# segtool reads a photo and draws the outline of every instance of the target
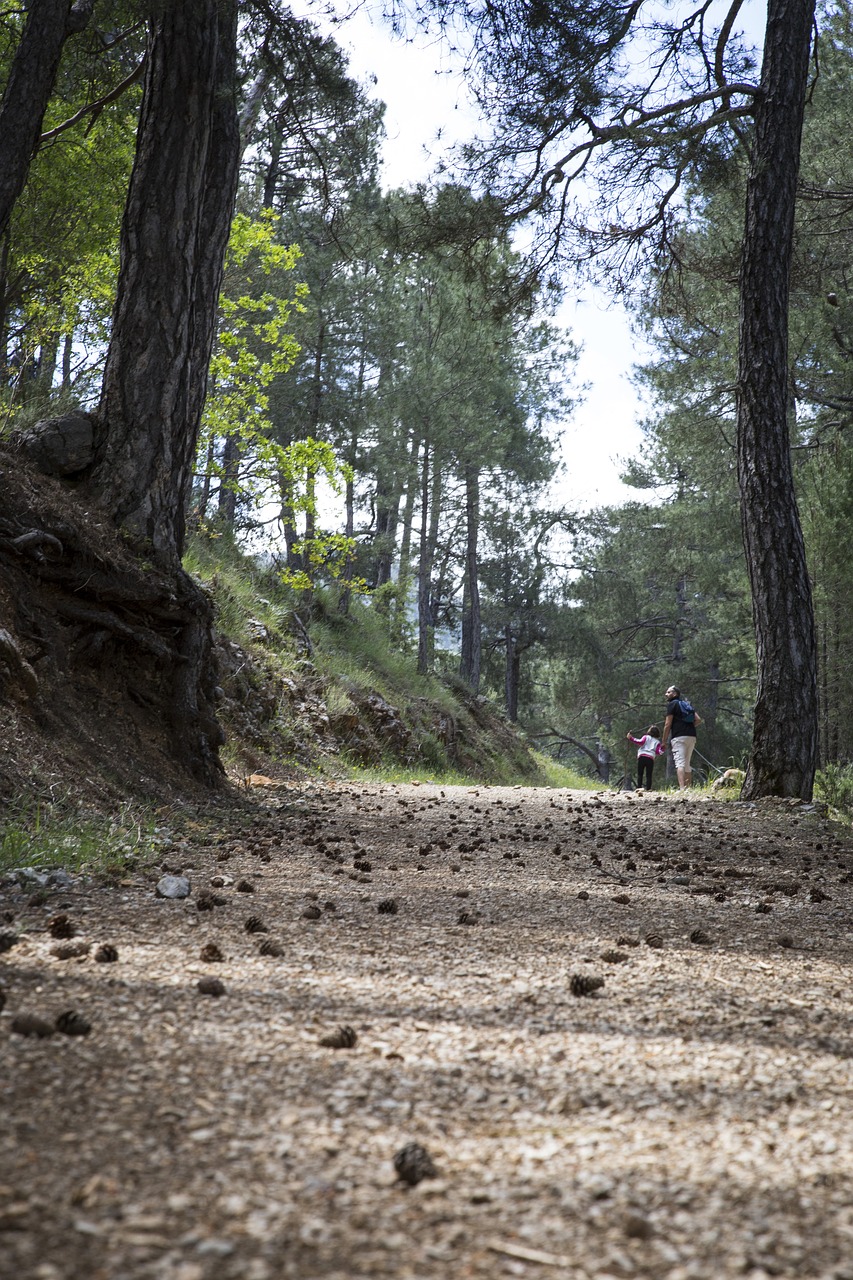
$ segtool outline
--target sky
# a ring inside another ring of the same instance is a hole
[[[643,357],[645,350],[634,341],[624,308],[603,293],[586,289],[572,292],[555,319],[583,350],[574,375],[577,384],[588,384],[582,401],[565,424],[562,432],[565,473],[555,482],[553,498],[573,510],[623,503],[633,496],[648,501],[648,490],[641,494],[624,486],[619,479],[621,462],[638,452],[642,439],[639,425],[644,409],[629,381],[632,362]],[[333,29],[334,38],[348,52],[352,76],[368,84],[369,92],[386,104],[383,185],[390,188],[411,186],[430,177],[442,148],[471,137],[478,123],[465,98],[464,89],[438,43],[410,45],[393,37],[384,26],[361,11]],[[434,141],[437,129],[442,128],[442,142]]]

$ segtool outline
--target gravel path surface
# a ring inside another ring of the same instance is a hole
[[[76,883],[37,904],[9,883],[0,892],[0,985],[0,1275],[3,1280],[279,1280],[286,1278],[645,1277],[655,1280],[774,1276],[853,1280],[853,1044],[849,976],[853,945],[853,834],[811,806],[526,789],[322,784],[258,787],[241,809],[189,824],[160,863],[113,885]],[[162,874],[187,877],[191,895],[173,900],[154,896]]]

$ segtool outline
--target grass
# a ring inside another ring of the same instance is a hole
[[[532,754],[546,780],[544,785],[550,788],[561,789],[601,790],[603,785],[600,781],[581,774],[575,770],[558,762],[552,757],[534,750]]]
[[[172,833],[164,828],[155,826],[153,817],[134,815],[126,809],[111,819],[99,816],[60,816],[37,809],[19,811],[0,826],[0,874],[27,867],[41,874],[60,869],[76,874],[86,872],[102,875],[116,875],[138,866],[172,843]]]

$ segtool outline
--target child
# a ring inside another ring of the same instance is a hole
[[[660,740],[661,731],[659,725],[651,724],[642,737],[635,737],[630,732],[626,735],[627,739],[638,745],[638,774],[637,785],[639,789],[644,786],[643,778],[645,774],[647,780],[645,784],[647,789],[652,790],[652,775],[653,767],[656,756],[663,754],[664,750]]]

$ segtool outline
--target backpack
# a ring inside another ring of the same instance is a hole
[[[678,699],[677,704],[680,717],[685,724],[693,724],[695,720],[695,710],[689,700],[685,699]]]

